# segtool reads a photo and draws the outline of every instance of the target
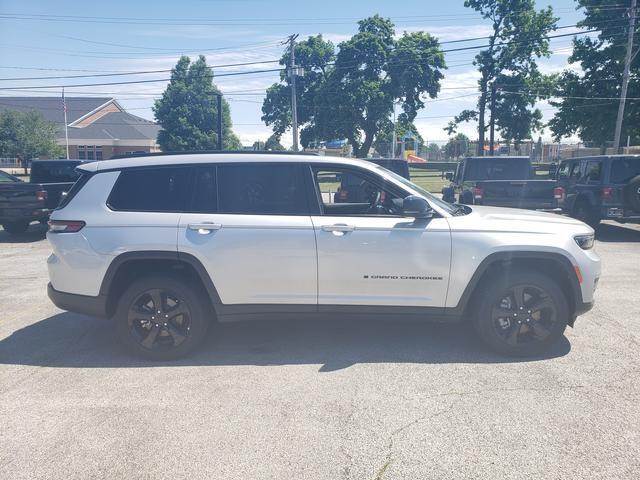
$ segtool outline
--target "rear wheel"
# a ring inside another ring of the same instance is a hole
[[[502,275],[491,279],[481,293],[474,325],[481,339],[498,353],[514,356],[528,356],[542,353],[556,343],[563,334],[569,318],[569,310],[567,301],[560,286],[548,276],[534,272],[516,272],[510,275]]]
[[[590,206],[584,202],[579,202],[575,207],[573,211],[571,216],[587,224],[595,229],[600,223],[600,218],[597,211]]]
[[[164,360],[179,358],[193,351],[204,340],[209,323],[203,303],[198,295],[199,289],[189,281],[180,281],[167,276],[148,276],[132,283],[123,294],[119,302],[115,317],[117,334],[129,351],[136,355],[151,359]]]
[[[30,223],[29,221],[16,221],[12,222],[7,222],[2,225],[4,230],[11,234],[19,234],[24,233],[28,230]]]

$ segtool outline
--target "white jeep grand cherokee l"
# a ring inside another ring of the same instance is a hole
[[[81,177],[52,216],[47,237],[54,250],[48,260],[50,300],[63,309],[112,319],[123,342],[136,354],[158,359],[175,358],[193,350],[204,338],[210,323],[273,314],[382,314],[399,318],[416,317],[444,322],[470,322],[490,348],[508,355],[534,355],[556,342],[577,316],[591,309],[601,263],[593,249],[594,231],[582,222],[562,216],[522,210],[449,204],[394,173],[367,161],[317,156],[247,153],[153,155],[90,163],[80,166]]]

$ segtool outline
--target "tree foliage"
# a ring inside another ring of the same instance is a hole
[[[37,111],[25,112],[19,112],[8,110],[0,111],[0,157],[7,158],[17,158],[21,160],[30,160],[38,158],[56,158],[63,154],[63,148],[56,143],[57,129],[55,123],[46,121]]]
[[[584,28],[600,30],[597,38],[584,37],[573,39],[573,53],[569,59],[569,63],[578,63],[581,68],[581,73],[569,68],[559,75],[554,91],[554,97],[565,97],[558,99],[552,99],[549,103],[559,109],[549,124],[555,139],[576,134],[585,142],[589,142],[604,148],[608,142],[613,140],[624,65],[630,0],[602,0],[597,2],[578,0],[579,7],[583,10],[585,17],[578,25]],[[633,101],[626,102],[622,133],[623,140],[629,135],[634,143],[640,141],[640,103]],[[640,97],[640,56],[636,55],[631,66],[631,73],[627,97]],[[640,31],[640,27],[637,21],[636,39]]]
[[[217,94],[221,92],[213,83],[213,72],[207,64],[204,55],[192,63],[188,56],[182,56],[172,70],[171,79],[161,98],[155,102],[153,109],[156,118],[162,127],[157,140],[163,151],[213,150],[217,148]],[[223,99],[222,104],[223,112],[223,150],[236,150],[241,148],[240,141],[232,130],[229,104]]]
[[[534,0],[465,0],[465,6],[473,9],[480,13],[483,18],[490,21],[492,30],[488,40],[488,47],[476,55],[474,62],[481,76],[478,82],[480,95],[475,110],[464,110],[445,129],[451,136],[460,123],[477,119],[478,123],[479,152],[482,152],[487,125],[486,112],[490,98],[490,90],[493,81],[497,86],[495,117],[496,128],[505,139],[518,142],[530,137],[533,130],[540,127],[541,113],[537,110],[531,110],[538,97],[534,93],[538,84],[543,81],[543,77],[537,67],[536,59],[550,55],[548,33],[555,28],[557,20],[553,15],[551,7],[536,11]]]
[[[303,147],[317,140],[347,139],[356,156],[366,156],[378,133],[389,128],[394,103],[400,103],[402,110],[399,121],[412,122],[419,109],[424,107],[424,96],[433,98],[437,95],[445,66],[444,57],[437,39],[424,32],[406,33],[396,39],[393,22],[377,15],[358,22],[358,32],[350,39],[339,44],[337,54],[332,43],[324,40],[321,35],[310,37],[296,46],[296,64],[304,68],[304,76],[296,78],[298,121],[301,128],[300,136]],[[263,121],[272,127],[276,135],[280,135],[291,126],[290,97],[290,80],[283,72],[280,82],[269,87],[263,106]],[[289,65],[289,51],[280,60],[281,65]]]
[[[459,133],[454,136],[450,138],[446,145],[443,147],[444,155],[446,159],[456,159],[461,157],[466,156],[471,154],[470,147],[471,147],[470,140],[467,136],[461,133]]]
[[[378,155],[383,156],[392,157],[393,125],[391,121],[380,130],[376,136],[373,146]],[[398,144],[396,146],[396,156],[400,156],[400,146],[402,139],[405,135],[413,136],[416,140],[416,144],[419,150],[423,147],[424,141],[413,122],[403,121],[398,121],[396,124],[396,140]]]

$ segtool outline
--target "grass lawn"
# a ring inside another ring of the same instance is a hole
[[[410,178],[412,182],[432,193],[440,193],[443,187],[451,183],[445,178],[441,178],[441,172],[437,171],[428,171],[420,169],[410,168]]]

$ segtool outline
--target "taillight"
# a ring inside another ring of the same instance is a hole
[[[555,187],[553,190],[554,199],[561,200],[565,198],[565,191],[563,187]]]
[[[603,187],[601,193],[601,199],[604,200],[612,200],[613,196],[613,188],[609,187]]]
[[[478,187],[474,187],[473,190],[474,199],[477,200],[482,200],[483,196],[483,192],[482,188]]]
[[[56,233],[74,233],[80,231],[85,225],[85,221],[76,221],[54,220],[49,220],[48,224],[49,228],[49,232]]]
[[[43,190],[41,190],[35,192],[36,199],[40,201],[43,201],[47,199],[47,192]]]

